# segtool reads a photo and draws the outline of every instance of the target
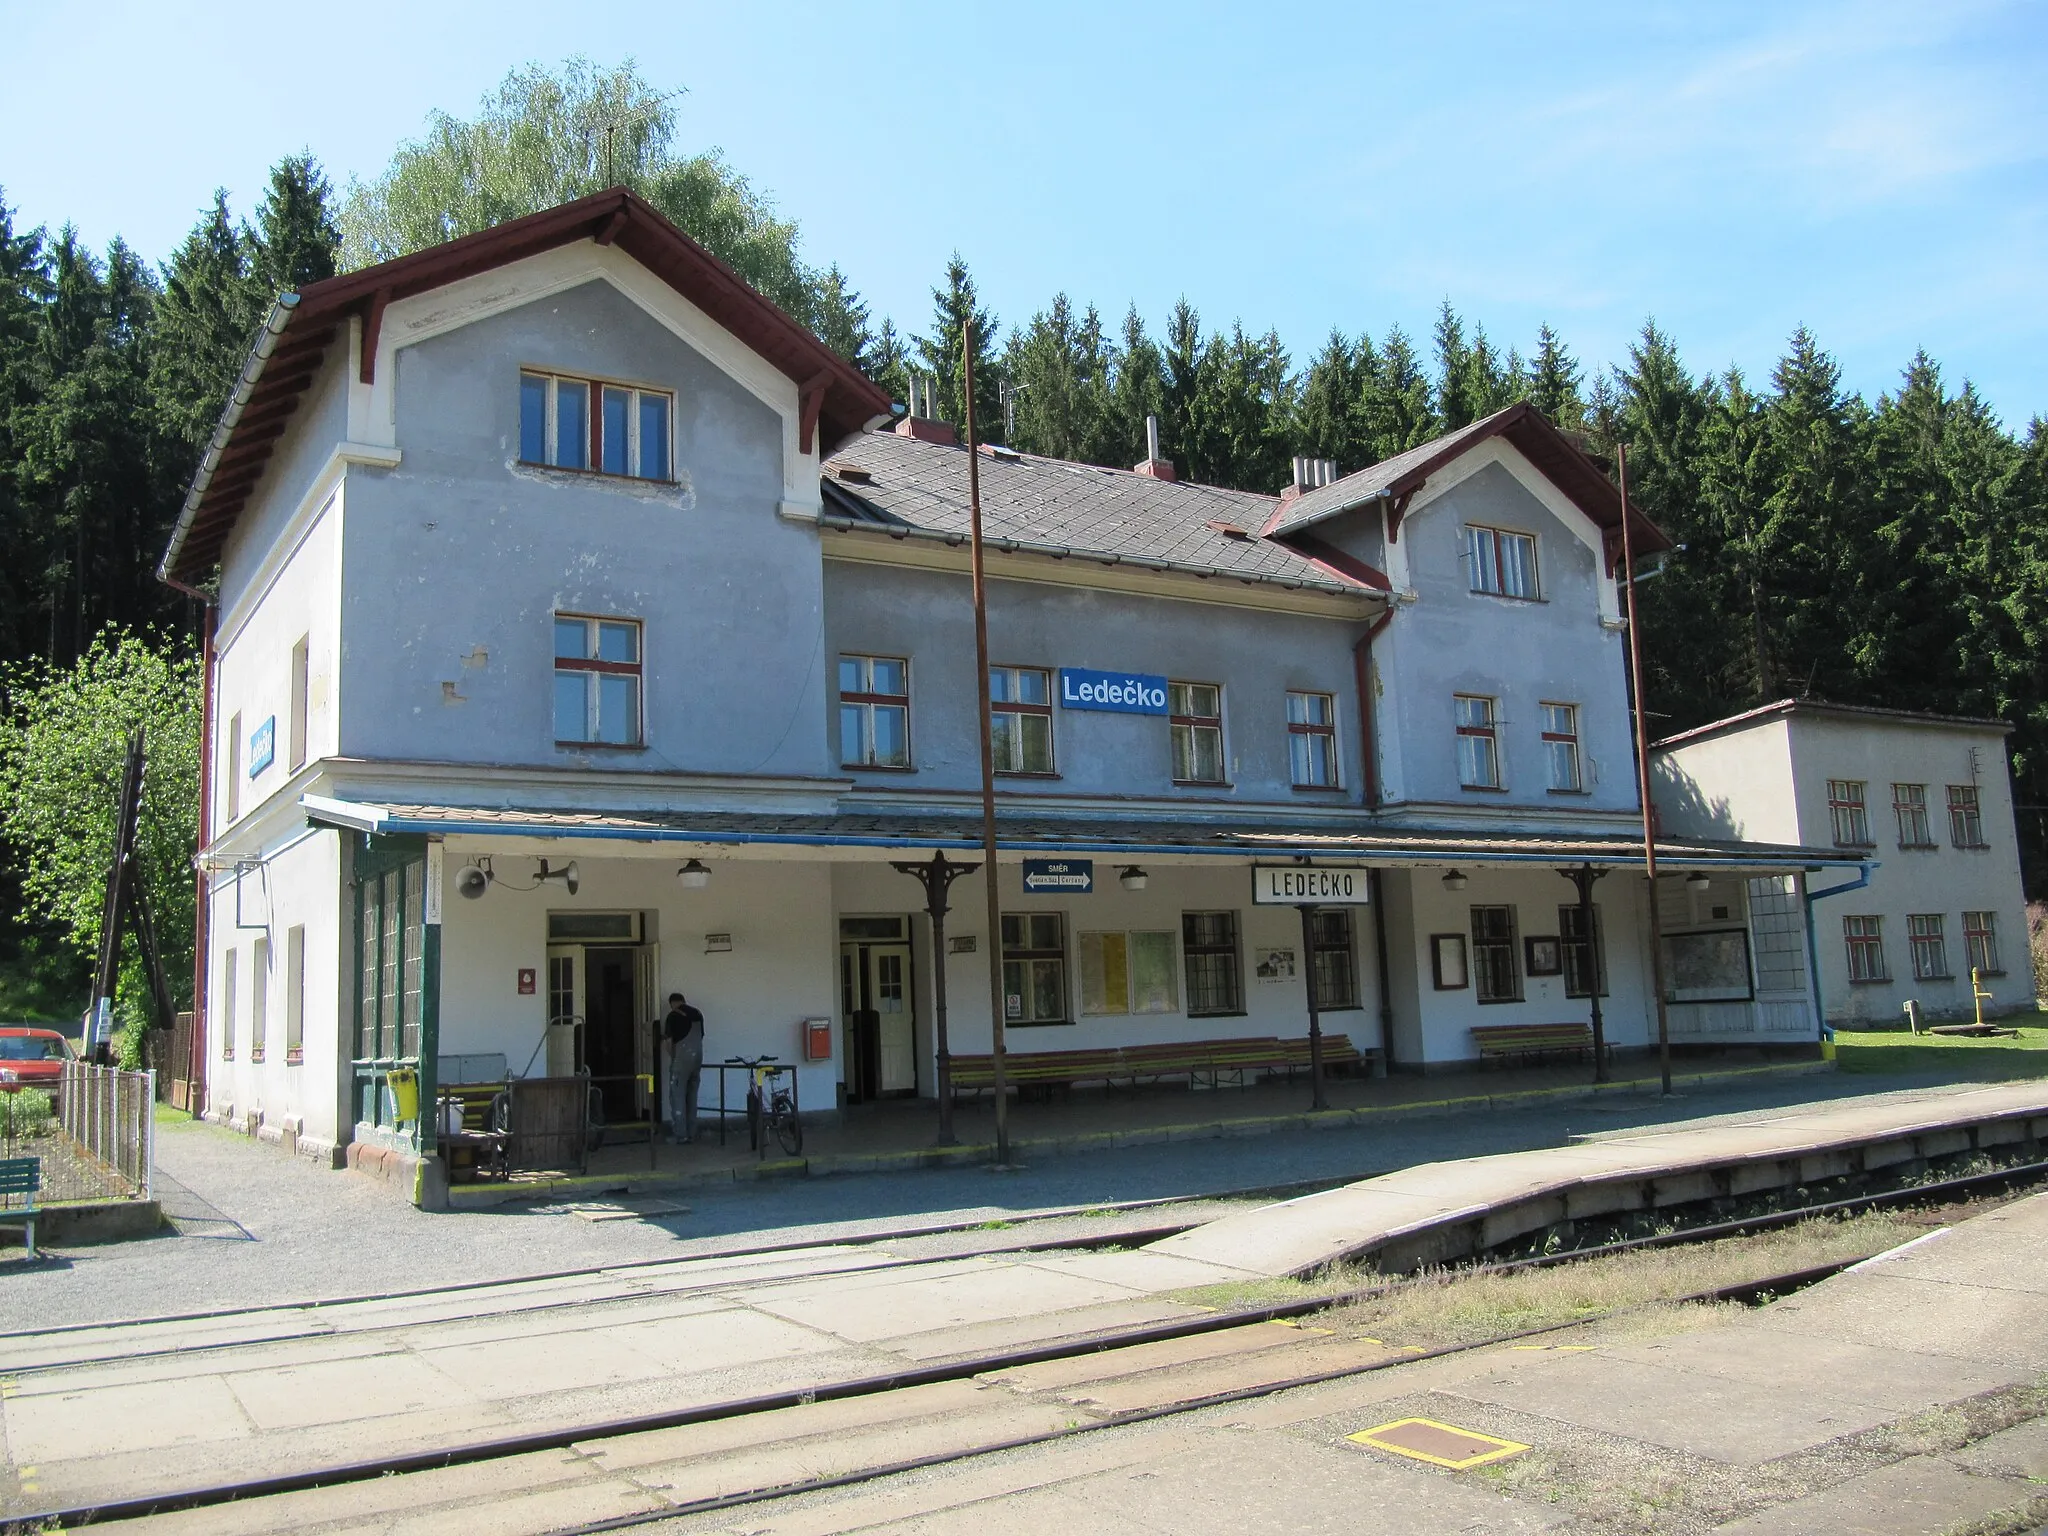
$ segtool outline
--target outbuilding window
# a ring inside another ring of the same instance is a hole
[[[839,700],[841,766],[856,768],[910,768],[911,762],[908,741],[908,662],[905,658],[842,654],[839,660]]]
[[[1892,789],[1899,844],[1902,849],[1934,847],[1928,815],[1925,784],[1893,782]]]
[[[1207,683],[1171,682],[1169,688],[1170,727],[1172,740],[1174,782],[1184,784],[1218,784],[1224,782],[1221,686]]]
[[[1830,780],[1828,784],[1828,798],[1834,841],[1837,846],[1852,847],[1872,847],[1866,804],[1866,783],[1862,781]]]
[[[1471,592],[1522,599],[1535,599],[1538,595],[1535,537],[1529,534],[1479,525],[1464,526],[1464,554]]]
[[[1001,920],[1003,976],[1006,1022],[1015,1025],[1062,1023],[1068,1021],[1068,995],[1065,971],[1064,916],[1058,913],[1004,914]]]
[[[1846,916],[1843,920],[1849,979],[1853,982],[1885,982],[1890,980],[1882,939],[1882,918],[1877,916]]]
[[[1951,975],[1946,956],[1944,926],[1944,916],[1940,914],[1917,914],[1908,916],[1909,938],[1915,980],[1947,979]]]
[[[1477,999],[1481,1004],[1520,1001],[1522,992],[1514,907],[1506,905],[1475,906],[1471,908],[1472,951],[1471,968]]]
[[[1974,849],[1986,847],[1978,789],[1972,785],[1951,785],[1946,788],[1953,843],[1957,848]]]
[[[561,745],[638,746],[643,741],[641,625],[638,621],[558,614],[554,621],[555,645],[553,717],[555,741]]]
[[[1236,1015],[1243,1012],[1243,1002],[1237,918],[1235,911],[1184,912],[1182,923],[1182,944],[1187,996],[1187,1010],[1190,1016]]]
[[[1456,695],[1455,700],[1459,781],[1462,787],[1477,789],[1499,789],[1501,785],[1496,730],[1495,699],[1486,696]]]
[[[1325,789],[1338,787],[1334,697],[1326,693],[1290,691],[1287,695],[1288,741],[1293,785],[1297,788]]]
[[[994,768],[997,773],[1044,775],[1054,774],[1053,717],[1050,696],[1050,674],[1047,669],[1003,666],[990,668],[991,726]]]
[[[520,379],[520,460],[525,463],[655,481],[672,480],[671,424],[673,396],[666,392],[523,370]]]
[[[1962,915],[1968,962],[1973,971],[1982,976],[2003,975],[2004,971],[1998,948],[1995,913],[1988,911],[1966,911]]]

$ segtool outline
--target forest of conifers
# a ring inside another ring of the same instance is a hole
[[[154,580],[164,541],[262,313],[277,292],[600,188],[610,178],[630,185],[903,400],[910,370],[933,378],[941,414],[958,420],[962,322],[975,316],[980,434],[1031,451],[1126,467],[1144,456],[1144,418],[1153,414],[1183,479],[1276,493],[1295,454],[1329,458],[1345,473],[1525,398],[1607,463],[1627,445],[1634,500],[1681,544],[1661,578],[1642,585],[1651,734],[1665,734],[1786,694],[2009,719],[2021,806],[2048,805],[2048,422],[2014,430],[1926,354],[1901,359],[1897,384],[1872,401],[1848,391],[1820,339],[1796,330],[1767,379],[1689,367],[1676,339],[1647,323],[1625,359],[1589,367],[1546,327],[1521,355],[1445,304],[1426,337],[1341,316],[1313,353],[1296,357],[1273,332],[1213,327],[1185,300],[1154,327],[1132,310],[1113,320],[1062,295],[1008,330],[980,308],[967,264],[956,254],[943,268],[921,333],[872,317],[841,271],[802,260],[795,230],[717,154],[676,155],[670,109],[631,71],[576,63],[515,73],[470,121],[440,115],[373,181],[335,192],[309,154],[284,157],[243,219],[218,194],[181,246],[157,263],[119,241],[93,251],[68,228],[18,228],[0,189],[0,653],[18,691],[38,668],[70,666],[108,627],[150,630],[159,649],[191,646],[198,607]],[[2039,813],[2019,818],[2032,866],[2045,846]],[[0,904],[38,915],[0,868]]]

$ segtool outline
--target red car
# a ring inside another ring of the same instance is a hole
[[[54,1105],[57,1101],[64,1064],[74,1056],[69,1040],[57,1030],[24,1026],[0,1026],[0,1091],[13,1092],[25,1087],[39,1088],[49,1094]]]

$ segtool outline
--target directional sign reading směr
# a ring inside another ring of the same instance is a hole
[[[1368,870],[1355,868],[1321,868],[1302,866],[1261,866],[1253,866],[1255,904],[1339,906],[1368,904]]]
[[[1023,883],[1026,892],[1035,893],[1089,894],[1093,889],[1093,860],[1080,859],[1062,860],[1028,860],[1024,862]]]

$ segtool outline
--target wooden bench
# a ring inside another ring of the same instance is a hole
[[[1567,1051],[1578,1053],[1590,1052],[1593,1044],[1591,1026],[1585,1022],[1566,1023],[1475,1026],[1470,1031],[1482,1059]]]
[[[33,1157],[0,1160],[0,1202],[0,1223],[21,1223],[25,1228],[27,1258],[36,1258],[35,1234],[39,1210],[37,1198],[40,1187],[40,1160]],[[19,1195],[24,1203],[18,1206],[11,1203]]]
[[[1217,1087],[1231,1074],[1242,1087],[1250,1072],[1294,1072],[1310,1066],[1309,1040],[1258,1037],[1192,1042],[1164,1042],[1143,1045],[1055,1051],[1014,1052],[1005,1054],[1006,1082],[1013,1087],[1060,1086],[1096,1082],[1114,1086],[1179,1077]],[[952,1080],[955,1091],[978,1091],[993,1088],[993,1058],[988,1055],[955,1055],[952,1059]],[[1363,1058],[1347,1035],[1323,1035],[1323,1058],[1326,1069],[1355,1067]]]

